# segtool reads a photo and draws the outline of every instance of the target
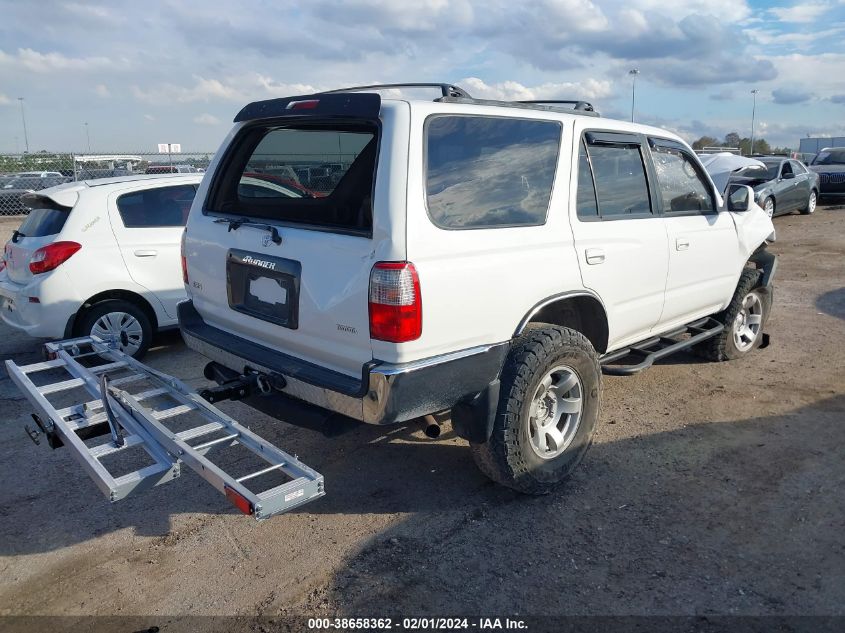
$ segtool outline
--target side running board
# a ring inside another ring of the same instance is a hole
[[[632,375],[650,367],[655,361],[675,353],[689,348],[722,332],[725,326],[711,317],[706,317],[664,335],[651,338],[635,345],[614,351],[601,357],[602,373],[609,375]],[[618,361],[631,360],[626,364]]]
[[[135,493],[173,480],[180,475],[182,464],[186,465],[226,496],[240,511],[259,520],[293,509],[325,494],[323,477],[298,459],[264,440],[206,401],[181,381],[150,368],[94,336],[45,344],[48,360],[23,367],[7,359],[6,367],[11,378],[36,410],[33,416],[39,430],[27,428],[27,433],[37,444],[43,432],[52,448],[66,446],[109,500],[116,501]],[[237,444],[253,454],[249,461],[262,464],[258,469],[239,476],[231,475],[206,455]],[[146,454],[145,465],[117,475],[114,471],[120,464],[105,466],[133,448]],[[80,388],[88,396],[64,406],[55,405],[50,401]],[[78,361],[86,357],[102,364],[86,367]],[[259,481],[274,482],[257,491],[255,484]],[[48,373],[50,382],[36,378]],[[92,438],[102,438],[106,441],[91,442]]]

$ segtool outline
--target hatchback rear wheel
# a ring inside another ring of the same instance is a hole
[[[141,358],[150,347],[152,336],[152,326],[149,318],[141,308],[129,302],[122,300],[108,300],[96,304],[83,314],[77,332],[79,336],[96,336],[108,342],[114,342],[120,351],[135,358]]]

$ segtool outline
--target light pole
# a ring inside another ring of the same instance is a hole
[[[753,97],[752,119],[751,126],[750,146],[750,150],[749,155],[754,155],[754,130],[755,126],[756,104],[756,95],[760,92],[756,88],[751,90]]]
[[[89,126],[88,121],[84,123],[85,128],[87,141],[88,151],[89,155],[91,152],[91,147],[89,130]]]
[[[27,133],[25,117],[24,110],[24,97],[18,97],[20,104],[21,114],[23,126],[24,135],[25,143],[25,150],[28,155],[29,152],[28,137]]]
[[[628,74],[632,77],[632,93],[631,116],[631,122],[634,122],[635,102],[635,96],[636,78],[640,73],[639,69],[636,68],[629,70]]]

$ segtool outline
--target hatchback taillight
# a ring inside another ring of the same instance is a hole
[[[29,264],[29,268],[32,274],[39,274],[51,271],[66,261],[78,251],[82,248],[81,244],[71,241],[60,241],[49,244],[38,249],[32,254]]]
[[[187,285],[189,282],[188,274],[187,263],[185,252],[186,230],[183,230],[180,247],[181,265],[182,270],[183,282]]]
[[[380,262],[375,264],[371,272],[369,288],[369,305],[370,337],[374,339],[398,343],[415,340],[420,337],[422,330],[422,307],[419,278],[414,265],[408,262]]]

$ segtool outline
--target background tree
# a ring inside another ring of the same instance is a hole
[[[735,148],[740,146],[741,138],[737,132],[732,132],[725,135],[724,146],[729,147],[733,147]]]
[[[719,141],[715,138],[707,135],[701,137],[697,140],[693,142],[692,147],[694,150],[698,150],[702,149],[706,147],[712,147],[720,145]]]

